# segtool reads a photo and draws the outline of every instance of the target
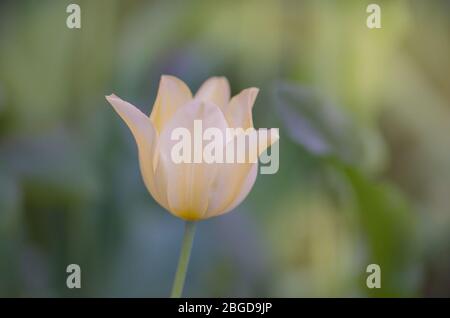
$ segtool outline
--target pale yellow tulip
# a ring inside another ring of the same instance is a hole
[[[215,127],[224,132],[227,127],[241,127],[245,129],[253,126],[252,115],[252,108],[258,93],[258,88],[249,88],[230,99],[230,88],[227,79],[223,77],[214,77],[206,80],[194,97],[186,84],[175,76],[162,75],[157,96],[150,117],[141,112],[138,108],[114,95],[106,96],[107,100],[126,123],[132,132],[138,147],[140,167],[144,182],[154,199],[163,207],[174,215],[188,221],[200,220],[220,215],[232,210],[243,201],[253,186],[258,172],[258,163],[174,163],[170,156],[172,147],[171,132],[178,127],[193,129],[194,120],[201,119],[204,128]],[[278,134],[266,141],[263,151],[278,139]]]

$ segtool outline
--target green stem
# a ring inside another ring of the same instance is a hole
[[[173,285],[171,294],[171,298],[180,298],[182,294],[185,279],[188,265],[192,246],[193,241],[195,232],[195,222],[190,221],[186,221],[185,229],[181,251],[180,255],[177,269]]]

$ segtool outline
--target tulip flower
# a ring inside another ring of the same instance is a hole
[[[230,85],[225,77],[212,77],[205,82],[194,96],[186,84],[175,76],[162,75],[156,99],[150,116],[145,115],[136,107],[113,94],[106,98],[130,129],[137,144],[140,168],[145,185],[152,196],[161,206],[174,215],[186,221],[186,228],[180,261],[171,296],[180,296],[183,284],[193,238],[195,221],[221,215],[232,210],[242,202],[249,193],[255,182],[258,170],[258,162],[247,160],[243,162],[174,162],[173,157],[173,150],[176,143],[173,133],[175,129],[182,128],[186,131],[194,132],[195,121],[201,121],[203,129],[213,128],[222,133],[220,138],[225,151],[226,146],[235,141],[237,136],[227,137],[226,130],[230,128],[242,128],[248,138],[253,132],[252,108],[258,93],[258,88],[249,88],[230,99]],[[259,141],[258,155],[265,151],[269,146],[278,140],[278,135],[273,133],[264,140]],[[244,145],[244,152],[249,153],[248,145]]]

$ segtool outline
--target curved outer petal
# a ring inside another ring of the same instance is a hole
[[[252,163],[248,139],[245,144],[246,159],[246,163],[228,163],[220,164],[218,170],[215,180],[211,185],[209,196],[209,203],[208,208],[204,218],[216,216],[229,212],[240,204],[248,194],[252,188],[256,180],[258,168],[258,161]],[[259,146],[257,156],[261,155],[269,147],[279,139],[277,130],[271,129],[263,140],[258,140]],[[258,134],[257,130],[250,131],[243,134],[250,139],[250,135]],[[236,142],[239,135],[237,135],[229,142]]]
[[[153,106],[150,118],[154,126],[158,132],[161,132],[164,126],[172,117],[177,110],[192,99],[192,94],[188,86],[181,80],[173,76],[163,75],[161,78],[156,100]]]
[[[257,167],[257,163],[249,164],[251,163],[243,163],[239,164],[233,163],[224,163],[219,166],[216,177],[211,185],[209,196],[209,202],[208,209],[203,218],[207,218],[215,216],[228,212],[230,207],[235,201],[235,200],[240,194],[244,184],[248,186],[247,193],[248,193],[253,185],[256,178],[256,172],[253,177],[251,175],[252,181],[247,181],[250,171],[254,170],[258,171],[252,167]]]
[[[157,142],[158,140],[157,133],[149,118],[133,105],[112,94],[112,95],[106,97],[107,101],[111,104],[116,111],[129,127],[136,141],[138,147],[140,168],[143,179],[146,186],[153,197],[158,203],[164,207],[167,207],[167,202],[164,202],[156,185],[153,165],[156,158],[155,154]]]
[[[239,192],[232,202],[221,212],[215,215],[215,216],[219,215],[224,214],[232,210],[236,207],[246,198],[253,186],[256,180],[258,169],[258,163],[254,163],[250,169],[250,170],[243,183],[242,184]]]
[[[252,113],[252,109],[257,96],[260,89],[254,88],[249,88],[245,89],[237,95],[233,97],[227,107],[223,109],[225,116],[230,127],[236,128],[239,127],[246,129],[252,127],[253,127]]]
[[[202,119],[202,126],[203,130],[212,127],[219,128],[224,134],[227,127],[226,121],[220,109],[214,103],[204,102],[195,99],[178,110],[170,122],[164,128],[160,136],[160,161],[167,176],[167,195],[169,207],[169,211],[175,215],[186,220],[193,220],[202,219],[208,207],[208,195],[211,184],[217,172],[217,164],[199,163],[175,163],[171,157],[171,151],[174,145],[179,142],[171,140],[171,135],[173,130],[180,127],[187,128],[191,134],[191,145],[194,145],[194,120]],[[192,146],[192,154],[195,152]]]
[[[230,87],[228,81],[225,77],[212,77],[203,83],[196,94],[194,98],[204,101],[208,101],[213,103],[217,105],[223,110],[228,103],[230,99]]]
[[[239,132],[230,139],[224,147],[224,153],[234,148],[234,161],[231,163],[226,163],[218,164],[218,171],[213,183],[212,183],[209,195],[209,206],[204,218],[206,218],[222,214],[226,212],[228,207],[235,201],[235,199],[239,194],[243,185],[253,166],[255,166],[256,162],[250,162],[249,150],[250,134],[256,134],[255,129],[250,132]],[[245,160],[241,163],[237,163],[238,151],[243,151],[245,155]],[[239,144],[238,140],[245,137],[245,144]],[[238,146],[244,146],[243,150]]]
[[[268,149],[268,148],[279,140],[279,133],[278,128],[273,128],[267,129],[264,128],[256,130],[256,131],[258,135],[258,156],[259,156]],[[264,135],[260,133],[263,129],[266,133]]]

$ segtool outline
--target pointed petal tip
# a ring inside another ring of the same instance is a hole
[[[173,93],[181,96],[182,98],[187,99],[191,99],[192,97],[192,93],[190,89],[186,83],[181,79],[173,75],[163,74],[162,74],[160,78],[160,81],[158,91],[158,95],[161,94],[168,93],[164,90],[168,90]]]
[[[119,99],[119,97],[113,93],[109,94],[111,95],[105,95],[106,100],[111,101],[109,100],[115,99]]]
[[[227,78],[228,77],[222,76],[218,76],[217,79],[225,83],[229,86],[229,82]]]
[[[229,82],[227,78],[228,77],[222,76],[213,76],[211,77],[210,77],[204,82],[211,81],[209,80],[214,81],[221,82],[223,84],[229,87]]]
[[[259,94],[260,89],[256,87],[253,87],[249,88],[251,91],[251,93],[256,95]]]
[[[161,76],[161,80],[173,79],[180,80],[179,78],[173,75],[167,74],[162,74]]]
[[[174,75],[166,74],[162,74],[160,78],[160,83],[168,82],[174,82],[184,86],[186,86],[186,88],[188,88],[187,84],[181,79]]]
[[[260,90],[258,89],[260,88],[252,87],[250,88],[248,88],[250,100],[252,101],[250,101],[252,105],[251,105],[252,107],[258,95]]]
[[[253,106],[253,104],[255,101],[259,93],[260,89],[256,87],[251,87],[249,88],[243,89],[240,93],[234,96],[233,98],[235,97],[242,96],[248,99],[247,103],[251,105],[249,106]]]

